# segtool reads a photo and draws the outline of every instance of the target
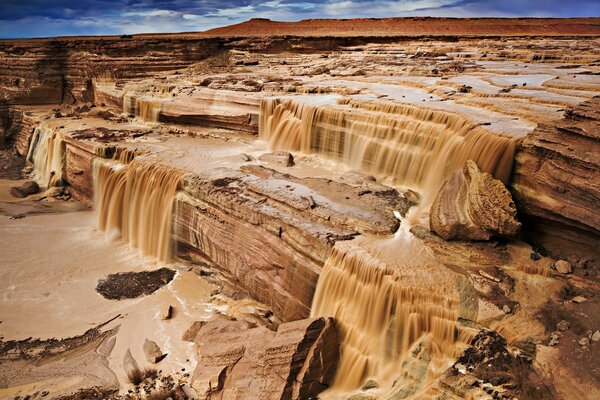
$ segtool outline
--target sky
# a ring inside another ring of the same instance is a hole
[[[394,0],[212,0],[10,0],[0,0],[0,38],[45,37],[67,35],[97,35],[163,32],[202,31],[211,28],[233,24],[253,18],[266,18],[282,21],[294,21],[310,18],[338,18],[416,16],[480,17],[486,16],[501,17],[573,17],[600,16],[600,0]]]

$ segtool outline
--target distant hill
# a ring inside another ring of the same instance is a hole
[[[421,17],[408,17],[404,18],[367,18],[345,19],[309,19],[296,22],[283,22],[257,18],[244,22],[228,26],[208,30],[200,34],[214,36],[266,36],[281,35],[304,36],[434,36],[458,35],[463,36],[529,35],[542,36],[551,35],[568,36],[573,35],[600,36],[600,18],[562,18],[558,19],[548,18],[443,18]]]

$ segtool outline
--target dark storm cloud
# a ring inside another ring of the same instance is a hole
[[[424,8],[415,11],[422,12],[433,11],[433,15],[444,15],[450,13],[454,16],[468,15],[469,16],[512,16],[535,17],[596,17],[600,16],[600,1],[596,0],[577,0],[573,1],[557,0],[535,0],[531,1],[517,0],[463,0],[430,8]]]
[[[94,34],[113,34],[147,32],[196,31],[247,20],[256,16],[278,20],[298,20],[308,18],[337,18],[427,15],[436,16],[600,16],[600,2],[596,0],[534,0],[530,1],[516,0],[301,0],[88,0],[2,0],[0,11],[0,37],[23,37]]]

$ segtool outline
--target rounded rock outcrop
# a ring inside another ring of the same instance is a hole
[[[487,240],[494,236],[501,236],[510,237],[516,235],[521,226],[516,217],[517,210],[510,193],[501,181],[493,178],[489,173],[481,172],[475,162],[468,160],[463,168],[453,173],[449,179],[443,184],[432,205],[430,212],[430,229],[444,239]]]

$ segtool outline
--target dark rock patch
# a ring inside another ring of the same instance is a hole
[[[112,274],[106,278],[99,281],[95,290],[107,299],[115,300],[130,299],[152,294],[163,286],[169,283],[174,278],[176,271],[166,268],[161,268],[153,271],[133,272],[128,272]]]
[[[12,196],[19,198],[24,198],[30,195],[35,194],[40,190],[39,185],[34,181],[27,181],[20,186],[16,186],[11,188],[10,192]]]
[[[21,156],[13,149],[0,149],[0,179],[4,179],[17,180],[23,178],[22,170],[25,166],[25,157]]]

